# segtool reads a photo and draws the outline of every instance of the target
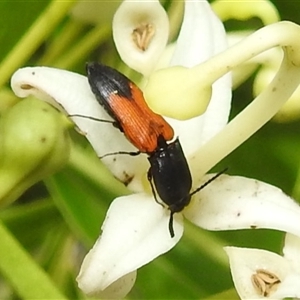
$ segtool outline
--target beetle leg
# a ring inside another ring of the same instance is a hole
[[[153,196],[154,196],[155,201],[163,207],[165,206],[160,202],[158,201],[156,193],[154,187],[152,180],[152,178],[151,167],[150,167],[147,173],[147,178],[150,184]]]

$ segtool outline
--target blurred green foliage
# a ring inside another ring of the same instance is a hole
[[[1,12],[0,25],[1,30],[0,33],[0,39],[1,43],[0,52],[0,62],[6,56],[17,43],[24,34],[26,34],[26,30],[30,27],[37,17],[46,7],[50,1],[36,1],[28,3],[28,1],[0,1],[0,14]]]
[[[93,176],[92,170],[83,170],[74,165],[71,160],[68,166],[53,176],[34,186],[12,205],[0,211],[0,219],[26,251],[32,255],[36,263],[45,271],[60,290],[71,299],[84,297],[77,288],[75,280],[82,260],[86,252],[96,239],[110,202],[124,191],[119,188],[114,192],[108,191],[101,181]],[[265,248],[279,253],[283,235],[279,232],[264,230],[221,232],[207,233],[188,224],[186,234],[178,245],[171,251],[140,270],[135,288],[129,295],[128,299],[202,299],[233,287],[228,266],[221,265],[206,253],[199,245],[206,234],[216,243],[217,251],[222,253],[222,245],[230,245]],[[217,166],[216,171],[229,166],[229,173],[258,179],[279,187],[289,195],[293,195],[300,165],[300,120],[287,124],[281,124],[270,122]],[[0,61],[2,61],[46,7],[49,1],[0,1]],[[78,61],[68,69],[83,72],[82,62],[97,59],[105,62],[107,59],[116,64],[118,60],[115,55],[115,50],[110,36]],[[73,132],[75,149],[85,165],[100,173],[107,174],[105,169],[84,139]],[[234,92],[231,119],[252,100],[252,90],[253,76]],[[37,65],[47,50],[63,31],[66,25],[70,23],[69,15],[65,17],[49,38],[37,48],[33,56],[28,59],[27,63]],[[283,19],[300,23],[299,16],[300,3],[296,1],[287,1],[273,0]],[[14,284],[0,269],[0,299],[19,299]],[[66,52],[76,45],[93,26],[83,24],[80,32],[72,37],[64,50],[52,61],[54,66],[56,60],[64,56]],[[242,27],[262,26],[257,20],[251,20]],[[231,28],[241,23],[228,23]],[[0,101],[7,101],[4,96]],[[109,1],[102,4],[109,5]]]

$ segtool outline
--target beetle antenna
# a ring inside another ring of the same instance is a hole
[[[137,156],[141,154],[141,152],[140,151],[132,152],[120,151],[118,152],[109,153],[102,155],[104,156],[99,156],[99,159],[101,159],[105,157],[115,155],[120,155],[118,154],[124,155]]]
[[[174,212],[171,211],[170,213],[169,224],[169,230],[171,238],[172,238],[176,235],[174,233],[173,222],[173,218]]]
[[[225,168],[225,169],[221,171],[215,175],[207,181],[202,185],[196,189],[196,190],[191,193],[190,192],[190,196],[191,196],[195,194],[204,188],[216,179],[221,175],[227,171],[228,169],[229,168]]]
[[[89,119],[95,121],[101,122],[114,124],[115,122],[115,121],[100,119],[95,117],[82,115],[80,114],[70,114],[72,115],[68,115],[68,117],[79,117]]]

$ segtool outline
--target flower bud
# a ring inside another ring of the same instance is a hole
[[[4,114],[0,121],[0,205],[6,205],[15,200],[28,188],[35,183],[58,170],[67,162],[70,151],[69,137],[67,131],[69,121],[57,111],[46,103],[32,98],[20,102]]]

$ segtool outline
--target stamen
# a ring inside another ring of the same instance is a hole
[[[281,280],[274,274],[266,270],[262,269],[258,269],[257,271],[256,269],[256,274],[251,275],[251,280],[254,287],[258,293],[258,294],[262,296],[267,297],[272,293],[275,292],[281,282]]]
[[[149,23],[145,24],[142,24],[138,27],[133,30],[132,34],[132,38],[134,42],[139,49],[143,51],[146,51],[148,48],[152,39],[154,36],[155,32],[155,28],[153,24]]]

